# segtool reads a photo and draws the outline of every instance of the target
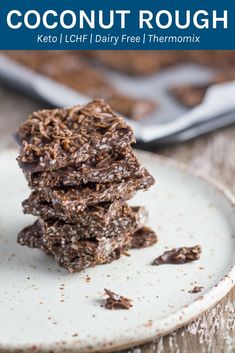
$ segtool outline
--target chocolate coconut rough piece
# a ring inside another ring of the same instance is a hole
[[[104,238],[100,241],[80,241],[75,244],[69,245],[65,248],[61,249],[60,247],[53,250],[53,254],[58,262],[60,266],[66,268],[70,273],[79,272],[89,267],[93,267],[100,264],[104,264],[109,263],[120,258],[120,257],[125,251],[129,250],[130,246],[131,237],[127,234],[123,234],[116,237]]]
[[[126,124],[124,119],[115,115],[109,106],[102,100],[95,100],[84,106],[78,106],[68,109],[64,109],[44,110],[33,113],[20,127],[17,135],[17,139],[22,145],[20,156],[18,158],[19,165],[24,169],[35,171],[51,170],[78,165],[92,157],[113,150],[123,150],[135,141],[131,127]]]
[[[61,168],[56,170],[37,172],[24,171],[30,187],[33,188],[52,187],[63,186],[73,186],[82,183],[84,184],[89,183],[108,183],[120,181],[129,178],[133,176],[140,177],[146,173],[144,168],[140,164],[132,150],[128,148],[120,152],[111,151],[111,153],[103,154],[100,156],[96,156],[80,164],[80,166],[74,167]]]
[[[29,214],[40,217],[44,219],[50,219],[48,218],[58,219],[62,220],[68,223],[80,223],[85,226],[96,225],[98,221],[100,225],[106,225],[113,219],[119,215],[123,202],[121,201],[116,201],[112,203],[108,202],[86,207],[83,211],[74,212],[71,208],[67,213],[64,213],[64,210],[58,209],[53,207],[52,203],[39,203],[37,199],[26,199],[22,204],[24,213]]]
[[[27,227],[20,232],[18,236],[18,242],[22,245],[26,245],[32,248],[38,248],[49,254],[53,255],[60,265],[67,269],[70,273],[81,271],[88,267],[94,266],[100,264],[108,263],[119,258],[122,253],[130,248],[131,240],[131,235],[128,233],[122,233],[117,236],[106,238],[104,237],[100,240],[80,240],[72,243],[70,242],[61,247],[60,244],[52,246],[48,246],[47,242],[43,240],[43,235],[37,221],[31,226]]]
[[[99,240],[103,238],[110,237],[118,236],[118,234],[128,232],[132,234],[133,233],[140,228],[144,226],[147,220],[147,213],[144,207],[128,207],[127,205],[123,205],[118,218],[111,220],[107,226],[101,226],[97,221],[97,225],[92,225],[85,227],[78,223],[72,224],[66,223],[62,221],[50,219],[48,220],[38,219],[37,222],[38,227],[43,235],[44,240],[50,245],[59,244],[63,247],[63,245],[69,242],[73,243],[78,240],[85,239],[95,239]]]
[[[23,229],[18,235],[18,243],[21,245],[25,245],[31,248],[37,248],[42,250],[48,254],[53,255],[60,265],[68,270],[72,273],[81,271],[86,268],[101,264],[108,263],[119,258],[124,253],[132,247],[132,239],[134,235],[128,231],[119,232],[117,235],[108,237],[104,236],[99,238],[89,239],[82,239],[78,237],[70,240],[64,239],[62,244],[62,239],[52,242],[48,241],[48,238],[44,237],[45,231],[41,225],[41,221],[37,220],[34,224]],[[139,216],[140,220],[143,216]]]
[[[120,183],[102,184],[96,184],[92,183],[78,186],[77,187],[59,188],[43,188],[37,191],[32,192],[28,200],[25,201],[24,204],[37,206],[38,205],[50,204],[58,212],[66,214],[72,214],[80,211],[84,211],[87,206],[94,205],[105,202],[112,202],[116,200],[121,200],[125,201],[131,198],[138,190],[147,189],[154,183],[153,177],[146,172],[146,176],[142,178],[124,180]]]
[[[128,232],[127,233],[121,232],[117,236],[111,237],[104,237],[98,240],[80,240],[69,243],[61,247],[61,243],[59,246],[53,246],[43,245],[47,252],[51,253],[62,267],[66,268],[71,273],[82,271],[86,268],[96,266],[94,265],[109,263],[120,258],[121,255],[127,253],[125,252],[132,248],[132,239],[133,235]]]

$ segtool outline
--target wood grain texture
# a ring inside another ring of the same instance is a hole
[[[177,330],[171,334],[145,345],[122,351],[122,353],[231,353],[235,352],[235,288],[218,304],[213,308],[185,327]],[[174,158],[206,173],[224,184],[235,194],[235,126],[234,126],[177,146],[155,148],[155,152]],[[15,145],[12,134],[29,113],[40,108],[46,108],[43,105],[8,89],[0,86],[0,149],[16,146]]]

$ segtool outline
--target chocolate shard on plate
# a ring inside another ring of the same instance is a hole
[[[55,208],[57,212],[68,214],[70,214],[82,211],[88,206],[106,202],[112,202],[116,200],[120,200],[125,201],[129,199],[139,190],[147,190],[154,182],[153,177],[146,172],[145,177],[125,180],[119,183],[103,184],[96,184],[92,183],[75,187],[61,188],[44,188],[32,192],[28,200],[23,203],[26,203],[36,207],[40,205],[48,204]]]
[[[146,172],[140,164],[131,148],[128,148],[122,151],[112,151],[98,156],[94,156],[86,161],[79,165],[81,166],[61,168],[56,170],[37,172],[33,172],[24,170],[26,177],[31,188],[66,186],[72,186],[80,184],[93,183],[106,183],[117,182],[134,176],[137,177],[141,177]]]
[[[105,153],[113,149],[118,150],[123,150],[135,141],[132,128],[125,123],[124,119],[116,115],[106,103],[102,100],[96,100],[84,106],[79,105],[69,109],[64,109],[44,110],[33,113],[19,128],[17,135],[22,145],[21,152],[18,161],[22,168],[36,172],[36,171],[51,170],[78,165],[95,155]]]
[[[131,248],[139,249],[140,248],[148,247],[156,243],[157,241],[157,237],[154,231],[150,228],[145,226],[145,227],[140,228],[133,233],[132,239]]]
[[[105,308],[110,309],[108,310],[117,309],[129,309],[133,306],[132,304],[132,300],[130,299],[115,293],[113,291],[106,289],[104,289],[107,296],[105,304]]]
[[[201,248],[200,244],[192,247],[185,247],[175,248],[171,250],[164,252],[162,255],[158,257],[153,261],[153,265],[172,264],[182,264],[193,261],[198,260],[200,257],[201,252]]]

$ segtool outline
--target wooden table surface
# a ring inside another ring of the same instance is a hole
[[[213,308],[185,327],[177,330],[171,334],[148,344],[123,351],[122,353],[184,353],[231,353],[235,352],[235,288],[218,304]],[[164,155],[169,156],[203,171],[224,184],[235,194],[235,126],[234,126],[177,146],[173,146],[161,148],[156,148],[156,152]],[[12,133],[16,130],[18,125],[33,111],[45,106],[9,89],[0,86],[0,149],[2,149],[15,146],[12,137]]]

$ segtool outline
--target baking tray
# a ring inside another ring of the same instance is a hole
[[[127,119],[134,129],[138,140],[145,143],[171,143],[180,142],[192,138],[209,131],[229,125],[235,122],[235,82],[231,82],[210,87],[202,104],[191,110],[187,109],[176,101],[169,92],[172,87],[187,84],[200,84],[208,82],[212,79],[217,71],[194,64],[186,64],[175,66],[150,76],[140,77],[134,77],[122,74],[106,69],[105,72],[106,79],[116,88],[121,92],[130,96],[150,99],[156,102],[159,106],[155,111],[140,121],[134,121]],[[88,102],[91,98],[31,70],[17,63],[3,54],[0,54],[0,80],[11,86],[48,103],[53,106],[60,107],[64,107]]]

